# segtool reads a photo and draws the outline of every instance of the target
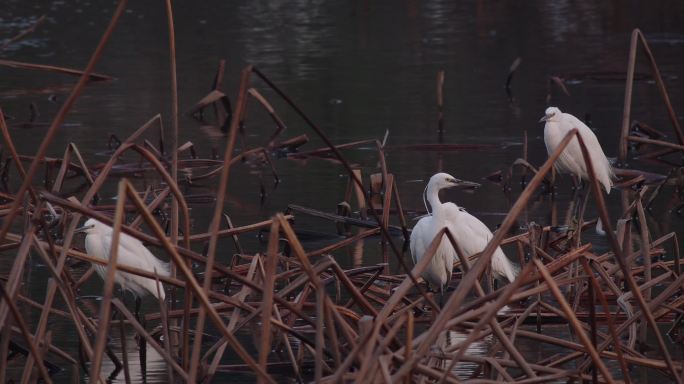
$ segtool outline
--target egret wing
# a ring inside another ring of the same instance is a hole
[[[469,213],[453,204],[450,203],[447,211],[449,215],[448,220],[449,228],[463,252],[466,253],[466,257],[482,252],[486,247],[493,237],[493,234],[485,224],[477,218]],[[496,248],[490,262],[492,270],[495,275],[505,277],[512,282],[517,274],[517,269],[505,255],[500,247]]]
[[[609,194],[612,181],[615,177],[613,171],[603,150],[594,132],[587,126],[573,115],[565,113],[563,115],[563,128],[568,131],[573,128],[577,128],[585,144],[594,167],[597,177]],[[564,161],[569,163],[573,161],[581,172],[579,176],[588,180],[588,170],[583,158],[580,146],[576,139],[569,144],[567,155],[564,151]],[[570,168],[570,172],[577,172]],[[566,158],[571,156],[573,159]]]
[[[459,246],[466,254],[466,257],[482,251],[492,237],[492,233],[487,226],[474,216],[468,213],[468,212],[452,203],[446,203],[445,206],[447,214],[447,220],[448,226]]]
[[[585,164],[582,160],[581,150],[577,139],[573,138],[560,155],[556,161],[555,165],[559,172],[566,173],[573,173],[581,176],[586,174]],[[562,140],[575,125],[567,119],[563,119],[558,125],[557,129],[545,127],[545,142],[549,155],[554,152]]]
[[[422,257],[429,243],[433,239],[426,239],[429,234],[429,224],[431,219],[430,215],[425,217],[421,218],[412,230],[410,238],[410,247],[412,258],[415,265]]]
[[[137,239],[122,232],[119,241],[119,252],[118,259],[119,264],[123,264],[151,272],[157,271],[158,274],[165,276],[169,274],[168,265],[157,258]],[[103,236],[107,249],[107,253],[109,254],[113,236],[113,232],[109,232]]]

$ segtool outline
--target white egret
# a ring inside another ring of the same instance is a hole
[[[557,107],[550,107],[545,110],[545,115],[538,122],[545,122],[544,133],[544,140],[549,155],[554,152],[562,140],[570,130],[576,127],[586,146],[598,180],[609,195],[615,177],[611,166],[596,136],[588,126],[571,114],[561,112]],[[587,168],[577,138],[573,138],[558,158],[554,164],[559,172],[571,173],[584,180],[589,180]]]
[[[137,239],[122,232],[119,239],[118,258],[116,263],[155,273],[161,276],[170,276],[169,264],[158,259]],[[113,233],[113,228],[101,222],[91,218],[85,222],[84,226],[76,231],[86,233],[85,247],[88,254],[104,260],[109,260]],[[158,295],[156,280],[120,271],[117,271],[115,275],[115,282],[119,284],[123,290],[129,290],[136,298],[136,307],[139,303],[139,298],[148,293],[161,300],[165,300],[165,293],[162,286]],[[106,274],[106,265],[93,264],[96,271],[103,280]]]
[[[458,245],[467,257],[482,252],[493,236],[492,232],[478,219],[467,212],[462,208],[451,202],[441,203],[438,193],[441,189],[455,187],[466,187],[479,186],[479,184],[457,179],[446,173],[437,173],[430,178],[425,191],[427,200],[432,208],[432,213],[420,219],[413,229],[410,238],[410,247],[415,264],[422,258],[430,243],[442,228],[447,227],[453,235]],[[429,265],[421,275],[430,284],[438,288],[442,294],[452,275],[453,265],[457,255],[449,240],[445,234]],[[492,273],[497,277],[504,277],[512,282],[517,275],[518,270],[507,258],[499,246],[491,258]]]

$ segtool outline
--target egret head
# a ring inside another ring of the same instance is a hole
[[[428,184],[428,188],[432,188],[438,190],[455,187],[466,187],[476,188],[480,186],[480,184],[472,182],[461,180],[455,178],[449,174],[445,173],[437,173],[431,177]]]
[[[544,116],[539,120],[540,124],[542,122],[555,122],[559,121],[560,118],[562,113],[557,107],[548,107],[545,111],[545,116]]]
[[[102,224],[96,220],[91,218],[86,221],[83,226],[76,229],[75,232],[78,233],[85,233],[87,234],[94,233],[97,229],[98,224]]]

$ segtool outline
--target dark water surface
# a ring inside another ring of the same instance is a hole
[[[477,181],[495,171],[504,169],[522,154],[524,133],[529,137],[530,162],[539,166],[546,158],[542,125],[537,123],[547,105],[549,75],[565,76],[570,97],[551,87],[551,104],[590,122],[609,157],[616,157],[624,94],[624,80],[600,81],[577,75],[588,72],[626,72],[630,31],[637,26],[645,32],[664,78],[675,110],[682,111],[684,87],[681,77],[684,54],[684,5],[683,1],[629,1],[317,1],[175,2],[180,111],[185,111],[208,92],[219,60],[226,59],[225,91],[233,99],[243,66],[254,64],[292,97],[335,143],[374,138],[381,139],[389,130],[387,160],[390,171],[396,175],[404,206],[413,211],[423,210],[421,196],[425,180],[440,169],[460,178]],[[90,163],[106,162],[106,143],[111,132],[123,139],[158,112],[170,128],[170,91],[166,18],[163,2],[132,1],[95,70],[116,77],[116,81],[89,85],[66,119],[48,154],[60,157],[69,141],[76,143]],[[117,4],[110,1],[66,1],[40,2],[5,0],[0,5],[0,39],[12,37],[45,13],[47,19],[33,34],[0,54],[0,58],[84,69]],[[240,164],[233,169],[226,208],[237,226],[266,219],[293,203],[332,212],[343,198],[347,179],[341,166],[320,159],[303,162],[279,160],[274,163],[282,182],[276,187],[269,169]],[[20,154],[34,154],[47,126],[19,127],[28,117],[31,102],[41,112],[37,122],[49,123],[76,80],[70,76],[0,67],[0,106],[11,118],[13,137]],[[475,194],[449,192],[445,197],[465,207],[492,228],[499,224],[522,188],[514,182],[510,197],[503,193],[501,185],[486,181]],[[394,149],[390,146],[437,142],[436,74],[445,70],[444,142],[454,144],[488,144],[496,148],[440,153]],[[653,80],[635,82],[632,116],[671,134],[670,124]],[[180,142],[192,141],[201,157],[209,157],[213,148],[223,151],[226,138],[183,114]],[[303,150],[322,146],[321,140],[259,80],[251,83],[269,99],[288,126],[285,139],[305,132],[312,140]],[[253,102],[248,110],[245,131],[248,146],[262,145],[275,128],[269,117]],[[651,228],[653,236],[684,229],[680,215],[668,212],[663,201],[653,210]],[[36,298],[42,297],[48,272],[34,258],[26,289]],[[371,146],[344,154],[364,168],[364,176],[377,171],[377,156]],[[194,232],[205,232],[214,205],[193,205]],[[147,382],[166,381],[165,370],[150,348]],[[300,228],[335,234],[335,225],[303,217],[296,222]],[[379,239],[367,239],[363,265],[380,262]],[[547,202],[530,208],[529,220],[549,225]],[[523,60],[512,82],[512,100],[507,96],[504,86],[510,65],[518,56]],[[567,176],[558,189],[560,211],[567,207],[572,194]],[[71,328],[55,324],[56,344],[77,338]],[[241,239],[249,252],[258,252],[264,246],[250,233]],[[95,277],[84,288],[82,294],[98,294],[103,284]],[[0,256],[0,276],[8,273],[13,259],[10,253]],[[595,242],[596,253],[607,248],[606,241],[589,233],[583,240]],[[232,243],[222,242],[220,260],[227,262],[234,251]],[[532,354],[557,353],[523,342],[520,348]],[[214,191],[216,179],[186,191],[193,193]],[[608,197],[612,215],[621,213],[617,191]],[[670,170],[630,160],[629,166],[666,173]],[[345,267],[357,263],[346,250],[335,254]],[[116,183],[106,187],[105,203],[113,203]],[[135,180],[141,190],[159,180]],[[648,74],[648,64],[641,58],[637,70]],[[320,246],[323,242],[305,243],[309,250]],[[260,182],[265,186],[266,198],[260,199]],[[595,216],[595,207],[590,203],[587,216]],[[680,349],[673,358],[682,360]]]

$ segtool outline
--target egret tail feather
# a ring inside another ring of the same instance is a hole
[[[514,264],[507,258],[503,252],[499,250],[499,251],[494,254],[491,261],[492,266],[492,270],[494,274],[500,277],[505,277],[509,282],[513,282],[518,275],[520,270],[520,268]]]

